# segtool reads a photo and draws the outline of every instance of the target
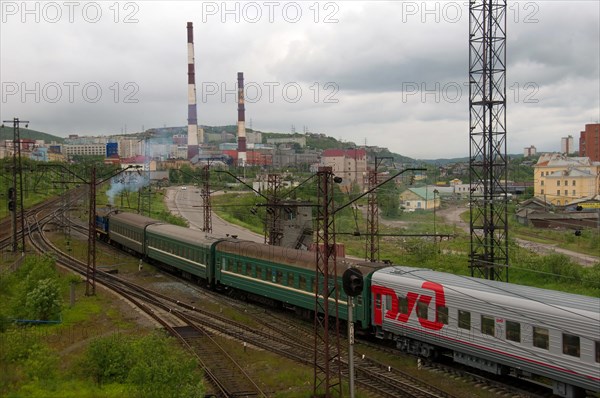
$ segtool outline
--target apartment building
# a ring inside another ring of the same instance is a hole
[[[542,154],[534,168],[534,195],[543,200],[558,206],[562,206],[567,205],[572,202],[587,198],[591,198],[599,194],[600,190],[600,162],[595,162],[586,157],[567,157],[563,154]]]

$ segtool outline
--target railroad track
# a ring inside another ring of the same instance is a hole
[[[213,339],[214,334],[219,334],[288,358],[308,366],[314,366],[312,329],[298,323],[280,319],[267,312],[253,315],[257,322],[263,326],[253,327],[232,321],[227,317],[186,304],[176,299],[98,271],[98,281],[120,294],[139,307],[184,344],[192,352],[196,355],[218,397],[244,397],[267,396],[236,363]],[[414,377],[399,370],[391,368],[372,359],[355,356],[355,381],[357,385],[374,394],[381,397],[454,397],[449,393],[432,387]],[[347,353],[342,350],[339,364],[343,377],[348,377]],[[61,261],[76,262],[76,272],[84,273],[85,266],[69,257],[61,255]],[[58,252],[48,241],[39,246],[42,251]],[[33,228],[31,235],[43,240],[42,228]],[[244,308],[238,301],[215,295],[229,301],[238,308]],[[206,358],[211,358],[210,363],[204,362]]]
[[[175,306],[162,295],[158,295],[139,286],[122,280],[110,274],[97,270],[96,277],[97,282],[124,297],[147,314],[184,345],[197,357],[208,380],[215,390],[213,394],[217,397],[265,397],[266,395],[250,377],[245,373],[240,365],[211,337],[209,331],[189,318],[187,314]],[[82,262],[61,252],[44,236],[43,227],[49,220],[37,223],[38,227],[32,229],[29,234],[31,242],[38,251],[45,253],[56,253],[58,262],[63,266],[84,276],[87,268]]]

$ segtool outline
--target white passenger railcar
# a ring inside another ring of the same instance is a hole
[[[566,397],[582,396],[585,390],[600,391],[600,298],[590,297],[438,272],[411,267],[393,266],[376,271],[372,276],[371,289],[373,303],[372,322],[378,337],[395,340],[398,348],[425,357],[451,353],[455,361],[497,374],[511,374],[523,377],[537,375],[552,380],[555,394]]]

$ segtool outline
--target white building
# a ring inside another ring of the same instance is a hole
[[[562,137],[561,140],[561,153],[562,153],[567,155],[575,153],[575,149],[573,141],[573,137],[570,135],[567,137]]]

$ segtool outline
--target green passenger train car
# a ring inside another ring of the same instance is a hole
[[[247,292],[256,296],[265,297],[278,301],[288,308],[301,309],[307,311],[315,311],[315,295],[317,287],[315,281],[316,253],[260,244],[252,242],[227,240],[215,243],[214,269],[216,286],[232,288]],[[348,315],[347,308],[348,299],[342,288],[342,274],[348,267],[355,267],[361,271],[365,280],[365,288],[361,294],[355,298],[353,318],[359,328],[366,329],[370,323],[370,308],[369,301],[370,293],[366,287],[370,285],[371,273],[382,266],[373,263],[356,261],[346,258],[339,258],[337,264],[337,273],[338,305],[338,312],[340,319],[347,320]],[[333,280],[329,286],[333,288]]]
[[[145,244],[146,246],[145,230],[149,225],[161,223],[158,221],[148,217],[137,214],[124,212],[110,214],[109,223],[109,239],[114,242],[139,254],[144,255],[146,252]]]
[[[216,239],[208,237],[201,231],[173,225],[169,224],[155,224],[147,227],[146,232],[146,256],[151,259],[179,270],[186,279],[192,279],[191,274],[197,279],[205,280],[209,285],[214,278],[213,272],[211,252],[212,246]]]

